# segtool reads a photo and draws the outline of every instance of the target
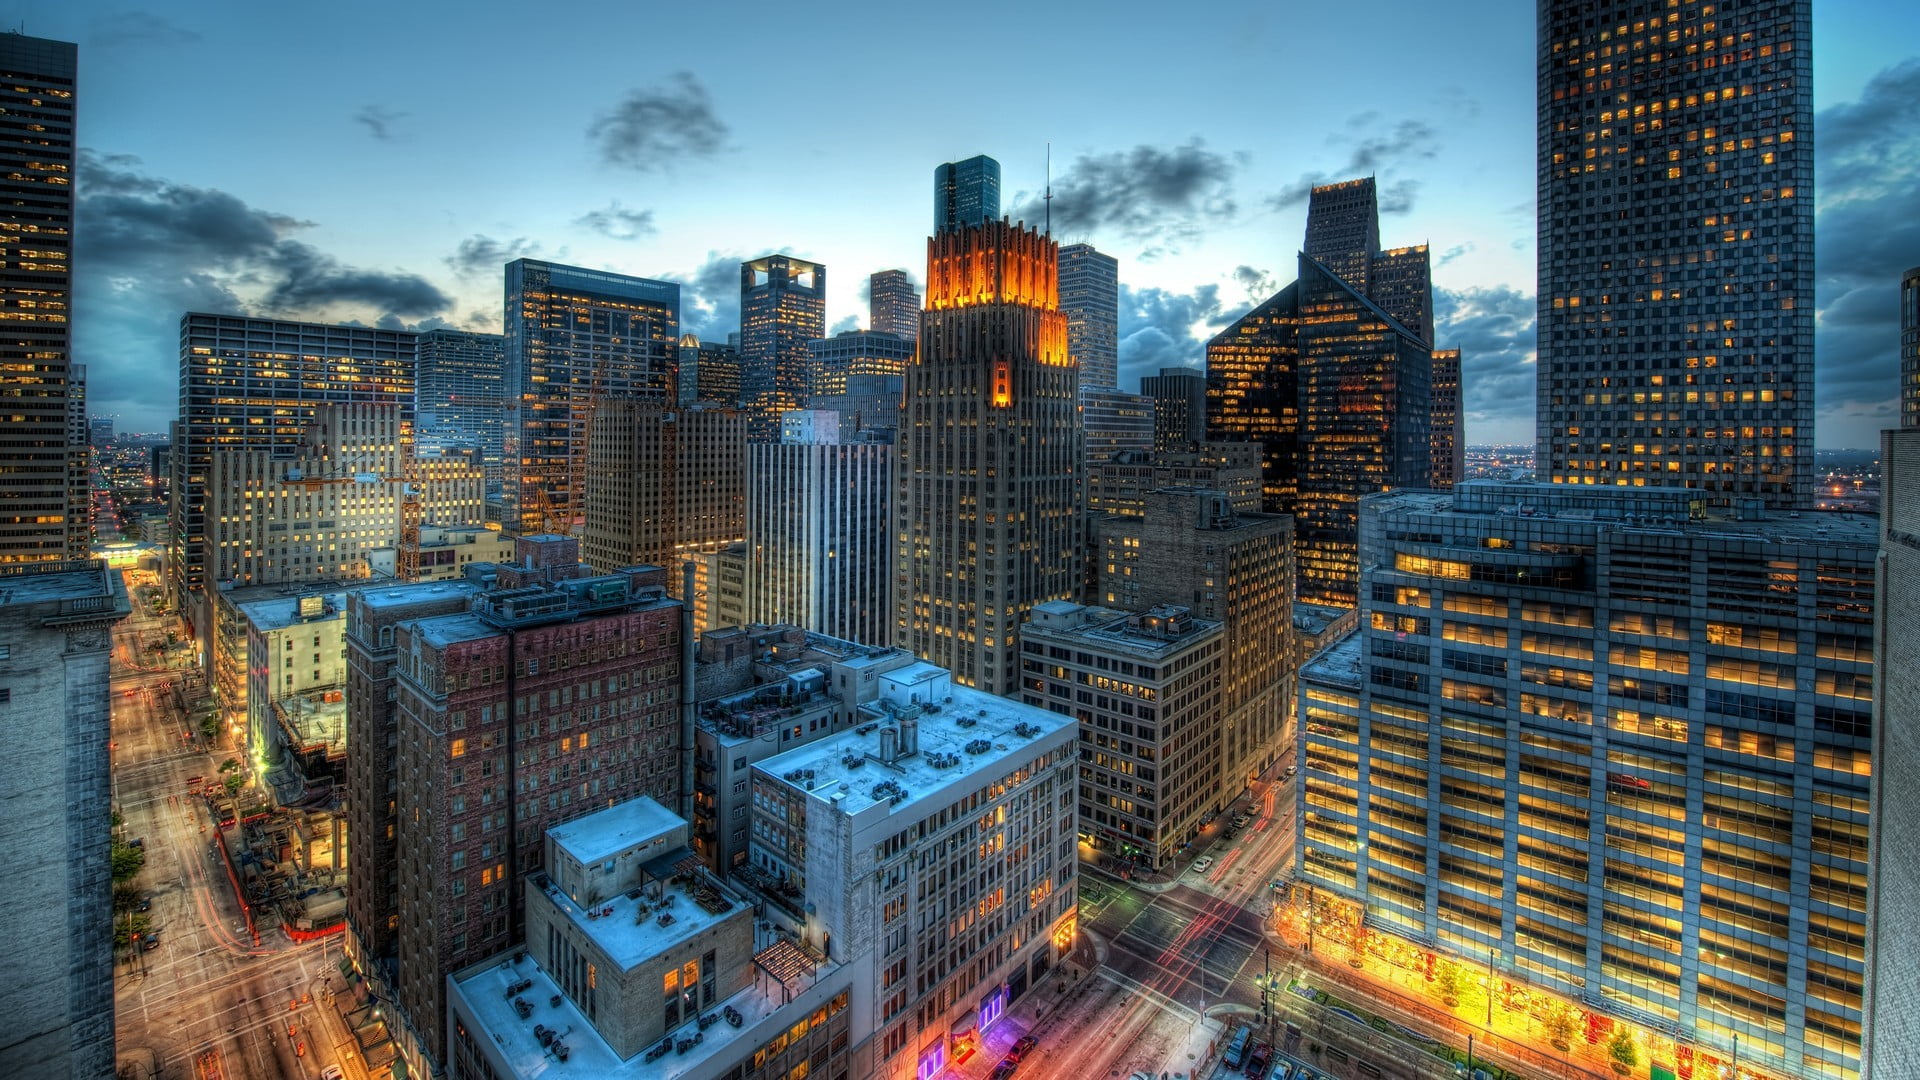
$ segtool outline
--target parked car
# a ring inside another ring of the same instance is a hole
[[[1260,1042],[1255,1044],[1246,1061],[1245,1074],[1253,1080],[1264,1080],[1271,1064],[1273,1048],[1270,1043]]]
[[[344,1080],[344,1072],[341,1066],[337,1065],[329,1065],[323,1069],[321,1076],[321,1080]]]
[[[1292,778],[1297,772],[1297,767],[1293,765],[1289,765],[1283,772],[1283,778]]]
[[[152,905],[152,898],[149,896],[142,896],[136,906],[136,910],[143,913],[149,911]]]
[[[991,1080],[1007,1080],[1014,1075],[1018,1068],[1018,1060],[1011,1057],[1006,1057],[996,1066],[990,1075]]]
[[[141,943],[141,947],[143,951],[150,951],[160,946],[160,940],[157,933],[150,933],[144,936]]]
[[[1021,1036],[1011,1047],[1008,1055],[1009,1059],[1017,1062],[1022,1060],[1037,1044],[1037,1039],[1030,1034]]]
[[[1203,855],[1195,860],[1190,866],[1190,870],[1195,873],[1203,874],[1210,869],[1214,861],[1213,856],[1209,855]]]

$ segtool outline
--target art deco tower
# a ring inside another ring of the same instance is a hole
[[[1811,497],[1813,433],[1813,199],[1811,2],[1719,4],[1544,0],[1538,7],[1538,475],[1544,480],[1611,486],[1681,485],[1702,490],[1716,503],[1757,499],[1773,506],[1801,505]]]
[[[1035,603],[1076,596],[1082,555],[1083,436],[1078,423],[1078,374],[1067,354],[1065,318],[1059,309],[1057,245],[1026,227],[1001,221],[943,231],[929,240],[927,298],[918,357],[908,369],[900,438],[896,511],[895,643],[951,671],[957,680],[1003,696],[1017,683],[1016,630]]]

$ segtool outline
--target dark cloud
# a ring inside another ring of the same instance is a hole
[[[1471,241],[1467,241],[1448,248],[1434,260],[1434,268],[1442,267],[1475,250],[1476,245]]]
[[[1230,188],[1239,164],[1228,157],[1208,150],[1197,137],[1186,144],[1169,149],[1141,144],[1130,150],[1080,156],[1053,181],[1052,226],[1056,236],[1120,237],[1130,241],[1147,243],[1155,254],[1196,238],[1204,225],[1231,219],[1237,209]],[[1036,226],[1045,219],[1047,209],[1039,192],[1022,192],[1010,215]]]
[[[374,138],[381,141],[393,141],[396,136],[395,125],[410,114],[389,109],[378,104],[371,104],[363,107],[353,115],[353,120],[367,128]]]
[[[858,315],[847,315],[833,323],[827,331],[828,337],[844,332],[861,329],[863,321]]]
[[[1251,305],[1257,305],[1270,297],[1280,289],[1280,283],[1271,273],[1243,264],[1236,267],[1232,274],[1234,281],[1244,289],[1246,301]]]
[[[1863,447],[1877,446],[1877,429],[1897,425],[1898,363],[1898,294],[1900,273],[1920,262],[1920,175],[1911,166],[1920,155],[1920,131],[1911,124],[1912,101],[1920,100],[1920,59],[1910,59],[1873,76],[1857,100],[1831,106],[1816,117],[1815,165],[1819,181],[1815,259],[1817,432],[1822,446]]]
[[[714,112],[709,94],[695,76],[685,71],[676,74],[670,86],[632,91],[609,112],[599,117],[587,131],[606,163],[645,172],[667,167],[676,157],[713,155],[723,149],[729,130]]]
[[[653,276],[681,284],[681,332],[698,334],[702,340],[724,342],[728,334],[740,332],[740,265],[749,258],[745,255],[709,251],[707,258],[697,269],[687,272],[657,274]]]
[[[1122,284],[1120,289],[1118,362],[1120,386],[1134,387],[1141,376],[1156,374],[1161,367],[1204,367],[1206,341],[1230,321],[1230,314],[1222,309],[1217,285],[1208,284],[1184,293],[1155,288],[1135,288]]]
[[[80,154],[76,209],[76,295],[83,299],[89,317],[75,322],[75,356],[90,367],[90,391],[98,409],[151,419],[171,413],[176,391],[179,316],[191,310],[313,318],[421,319],[447,310],[451,300],[434,285],[413,273],[355,268],[293,237],[311,224],[292,216],[253,207],[228,192],[175,183],[140,173],[137,159],[82,150]]]
[[[1350,118],[1347,127],[1356,135],[1335,135],[1329,141],[1348,150],[1344,163],[1331,171],[1308,171],[1266,200],[1269,207],[1280,211],[1306,203],[1313,187],[1334,181],[1379,174],[1386,167],[1400,168],[1435,157],[1439,147],[1437,131],[1422,120],[1404,119],[1389,129],[1382,129],[1379,114],[1367,111]],[[1401,181],[1379,191],[1380,207],[1382,213],[1409,213],[1419,186],[1413,181]]]
[[[500,274],[506,264],[522,257],[528,257],[538,252],[538,245],[522,237],[503,242],[482,234],[475,234],[460,242],[454,253],[442,260],[457,274],[466,278]]]
[[[1536,298],[1506,285],[1458,290],[1435,287],[1436,346],[1462,350],[1463,411],[1470,441],[1486,439],[1473,431],[1491,426],[1498,431],[1522,433],[1530,439],[1534,413],[1535,395]]]
[[[652,211],[624,209],[617,200],[610,203],[607,208],[591,211],[574,220],[574,224],[591,230],[610,239],[622,241],[633,241],[656,232]]]
[[[177,26],[160,16],[146,10],[130,10],[95,18],[87,43],[94,48],[109,48],[128,45],[178,46],[195,43],[202,39],[199,33]]]

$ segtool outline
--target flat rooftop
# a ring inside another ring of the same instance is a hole
[[[298,596],[284,597],[246,602],[238,605],[237,609],[248,622],[261,631],[268,632],[300,624],[343,620],[347,592],[343,590],[328,590],[319,592],[304,591]],[[300,613],[302,602],[317,596],[321,600],[321,610],[318,614],[303,617]]]
[[[861,706],[865,721],[859,727],[766,759],[754,768],[850,815],[892,799],[892,791],[875,792],[876,787],[891,781],[905,792],[894,804],[895,811],[930,793],[1005,769],[1009,760],[1029,757],[1034,743],[1047,736],[1078,725],[1076,719],[956,684],[950,700],[922,710],[917,717],[919,753],[897,759],[890,767],[879,760],[881,723],[887,714],[878,702]],[[888,673],[898,677],[914,669]],[[1015,730],[1026,724],[1026,735]]]
[[[688,881],[678,883],[658,880],[587,907],[576,903],[549,879],[544,891],[553,904],[586,935],[593,939],[622,970],[629,970],[680,942],[711,929],[730,918],[751,917],[751,908],[740,896],[697,867]]]
[[[1057,622],[1030,621],[1022,627],[1022,634],[1038,631],[1040,635],[1083,640],[1109,654],[1122,654],[1134,658],[1158,661],[1191,647],[1219,630],[1222,622],[1193,617],[1183,609],[1185,628],[1173,636],[1132,627],[1129,622],[1136,616],[1155,616],[1164,621],[1174,614],[1171,608],[1157,607],[1138,612],[1079,605],[1066,601],[1049,601],[1035,606],[1036,613],[1062,620],[1081,619],[1077,624],[1063,625]]]
[[[591,865],[684,825],[684,821],[651,797],[640,796],[548,829],[546,835],[583,865]]]
[[[1366,636],[1355,629],[1324,647],[1302,666],[1300,676],[1302,680],[1346,687],[1358,691],[1364,683],[1363,647]]]
[[[107,570],[104,562],[82,561],[0,564],[0,606],[93,598],[109,598],[115,594],[118,574]]]
[[[371,610],[375,610],[419,602],[423,599],[444,596],[470,596],[481,590],[478,585],[465,580],[449,580],[426,583],[387,584],[367,587],[357,591],[360,601]]]
[[[496,636],[504,631],[470,612],[458,612],[416,620],[413,624],[414,631],[428,644],[436,648],[443,648],[451,644]]]
[[[1452,492],[1398,491],[1370,498],[1384,518],[1405,514],[1455,515],[1476,519],[1492,517],[1599,523],[1612,528],[1763,540],[1784,543],[1813,543],[1878,544],[1879,522],[1877,514],[1806,509],[1802,511],[1764,510],[1745,518],[1726,507],[1704,507],[1704,517],[1689,517],[1689,508],[1704,497],[1704,493],[1684,488],[1591,488],[1584,486],[1477,480],[1459,484]]]

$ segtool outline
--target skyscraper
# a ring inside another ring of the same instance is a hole
[[[917,343],[920,329],[921,298],[906,270],[892,269],[876,272],[870,276],[870,330],[879,333],[890,333]]]
[[[741,401],[739,353],[737,347],[731,344],[700,341],[696,335],[686,334],[679,342],[677,378],[677,401],[682,405],[707,404],[738,409]]]
[[[1813,192],[1811,3],[1658,6],[1625,0],[1542,0],[1538,21],[1538,470],[1543,478],[1582,484],[1687,486],[1722,504],[1757,498],[1772,506],[1806,505],[1813,487]]]
[[[667,588],[675,596],[682,590],[681,563],[691,556],[711,553],[743,538],[746,418],[741,411],[711,406],[675,406],[653,401],[605,401],[596,412],[589,433],[585,518],[581,541],[582,560],[604,573],[632,565],[656,565],[669,569]]]
[[[420,333],[416,342],[415,373],[415,443],[422,448],[475,449],[488,481],[499,482],[503,474],[505,393],[504,378],[504,337],[498,334],[439,328]]]
[[[1018,681],[1016,630],[1036,602],[1077,596],[1083,552],[1083,453],[1076,372],[1067,353],[1065,320],[1058,307],[1057,250],[1053,242],[1029,228],[998,221],[941,232],[929,240],[927,308],[920,352],[908,373],[898,452],[899,493],[896,503],[895,643],[951,671],[956,680],[996,694],[1010,694]]]
[[[8,32],[0,37],[0,107],[10,120],[0,137],[0,250],[8,268],[0,292],[6,330],[0,333],[0,365],[8,372],[0,384],[0,470],[7,478],[0,495],[0,562],[57,560],[84,556],[89,538],[87,490],[70,482],[76,470],[85,478],[85,439],[75,446],[69,436],[69,384],[72,379],[71,294],[77,46]]]
[[[1465,435],[1462,410],[1461,355],[1458,348],[1432,351],[1430,449],[1430,487],[1442,490],[1465,478]]]
[[[625,396],[670,401],[678,340],[680,285],[522,258],[506,265],[505,473],[502,492],[503,522],[509,532],[528,534],[575,529],[582,520],[588,424],[597,402]]]
[[[1000,167],[998,161],[984,154],[958,162],[944,163],[936,168],[934,180],[934,231],[936,235],[973,225],[992,222],[1000,218]]]
[[[1083,243],[1060,247],[1060,307],[1066,318],[1069,355],[1079,369],[1081,392],[1097,389],[1117,390],[1118,298],[1117,260]]]
[[[1141,390],[1153,403],[1154,425],[1154,450],[1161,451],[1184,449],[1206,441],[1206,373],[1199,368],[1161,368],[1159,374],[1141,378]]]
[[[810,407],[814,397],[845,394],[849,377],[866,376],[902,376],[914,353],[916,342],[892,334],[874,331],[849,330],[828,338],[817,339],[806,343],[809,354],[808,400]]]
[[[1368,273],[1374,254],[1380,250],[1376,186],[1373,176],[1313,187],[1311,192],[1303,251],[1364,294],[1369,287]]]
[[[1920,267],[1915,267],[1902,274],[1900,298],[1901,337],[1900,344],[1900,427],[1920,427]]]
[[[1262,510],[1274,513],[1291,513],[1298,493],[1300,414],[1298,394],[1299,328],[1298,283],[1289,285],[1217,334],[1206,346],[1206,423],[1210,440],[1257,443],[1261,446]]]
[[[825,336],[825,266],[776,253],[741,264],[741,341],[740,348],[742,407],[747,411],[749,440],[766,443],[778,439],[780,413],[804,407],[808,393],[811,358],[807,343]]]

